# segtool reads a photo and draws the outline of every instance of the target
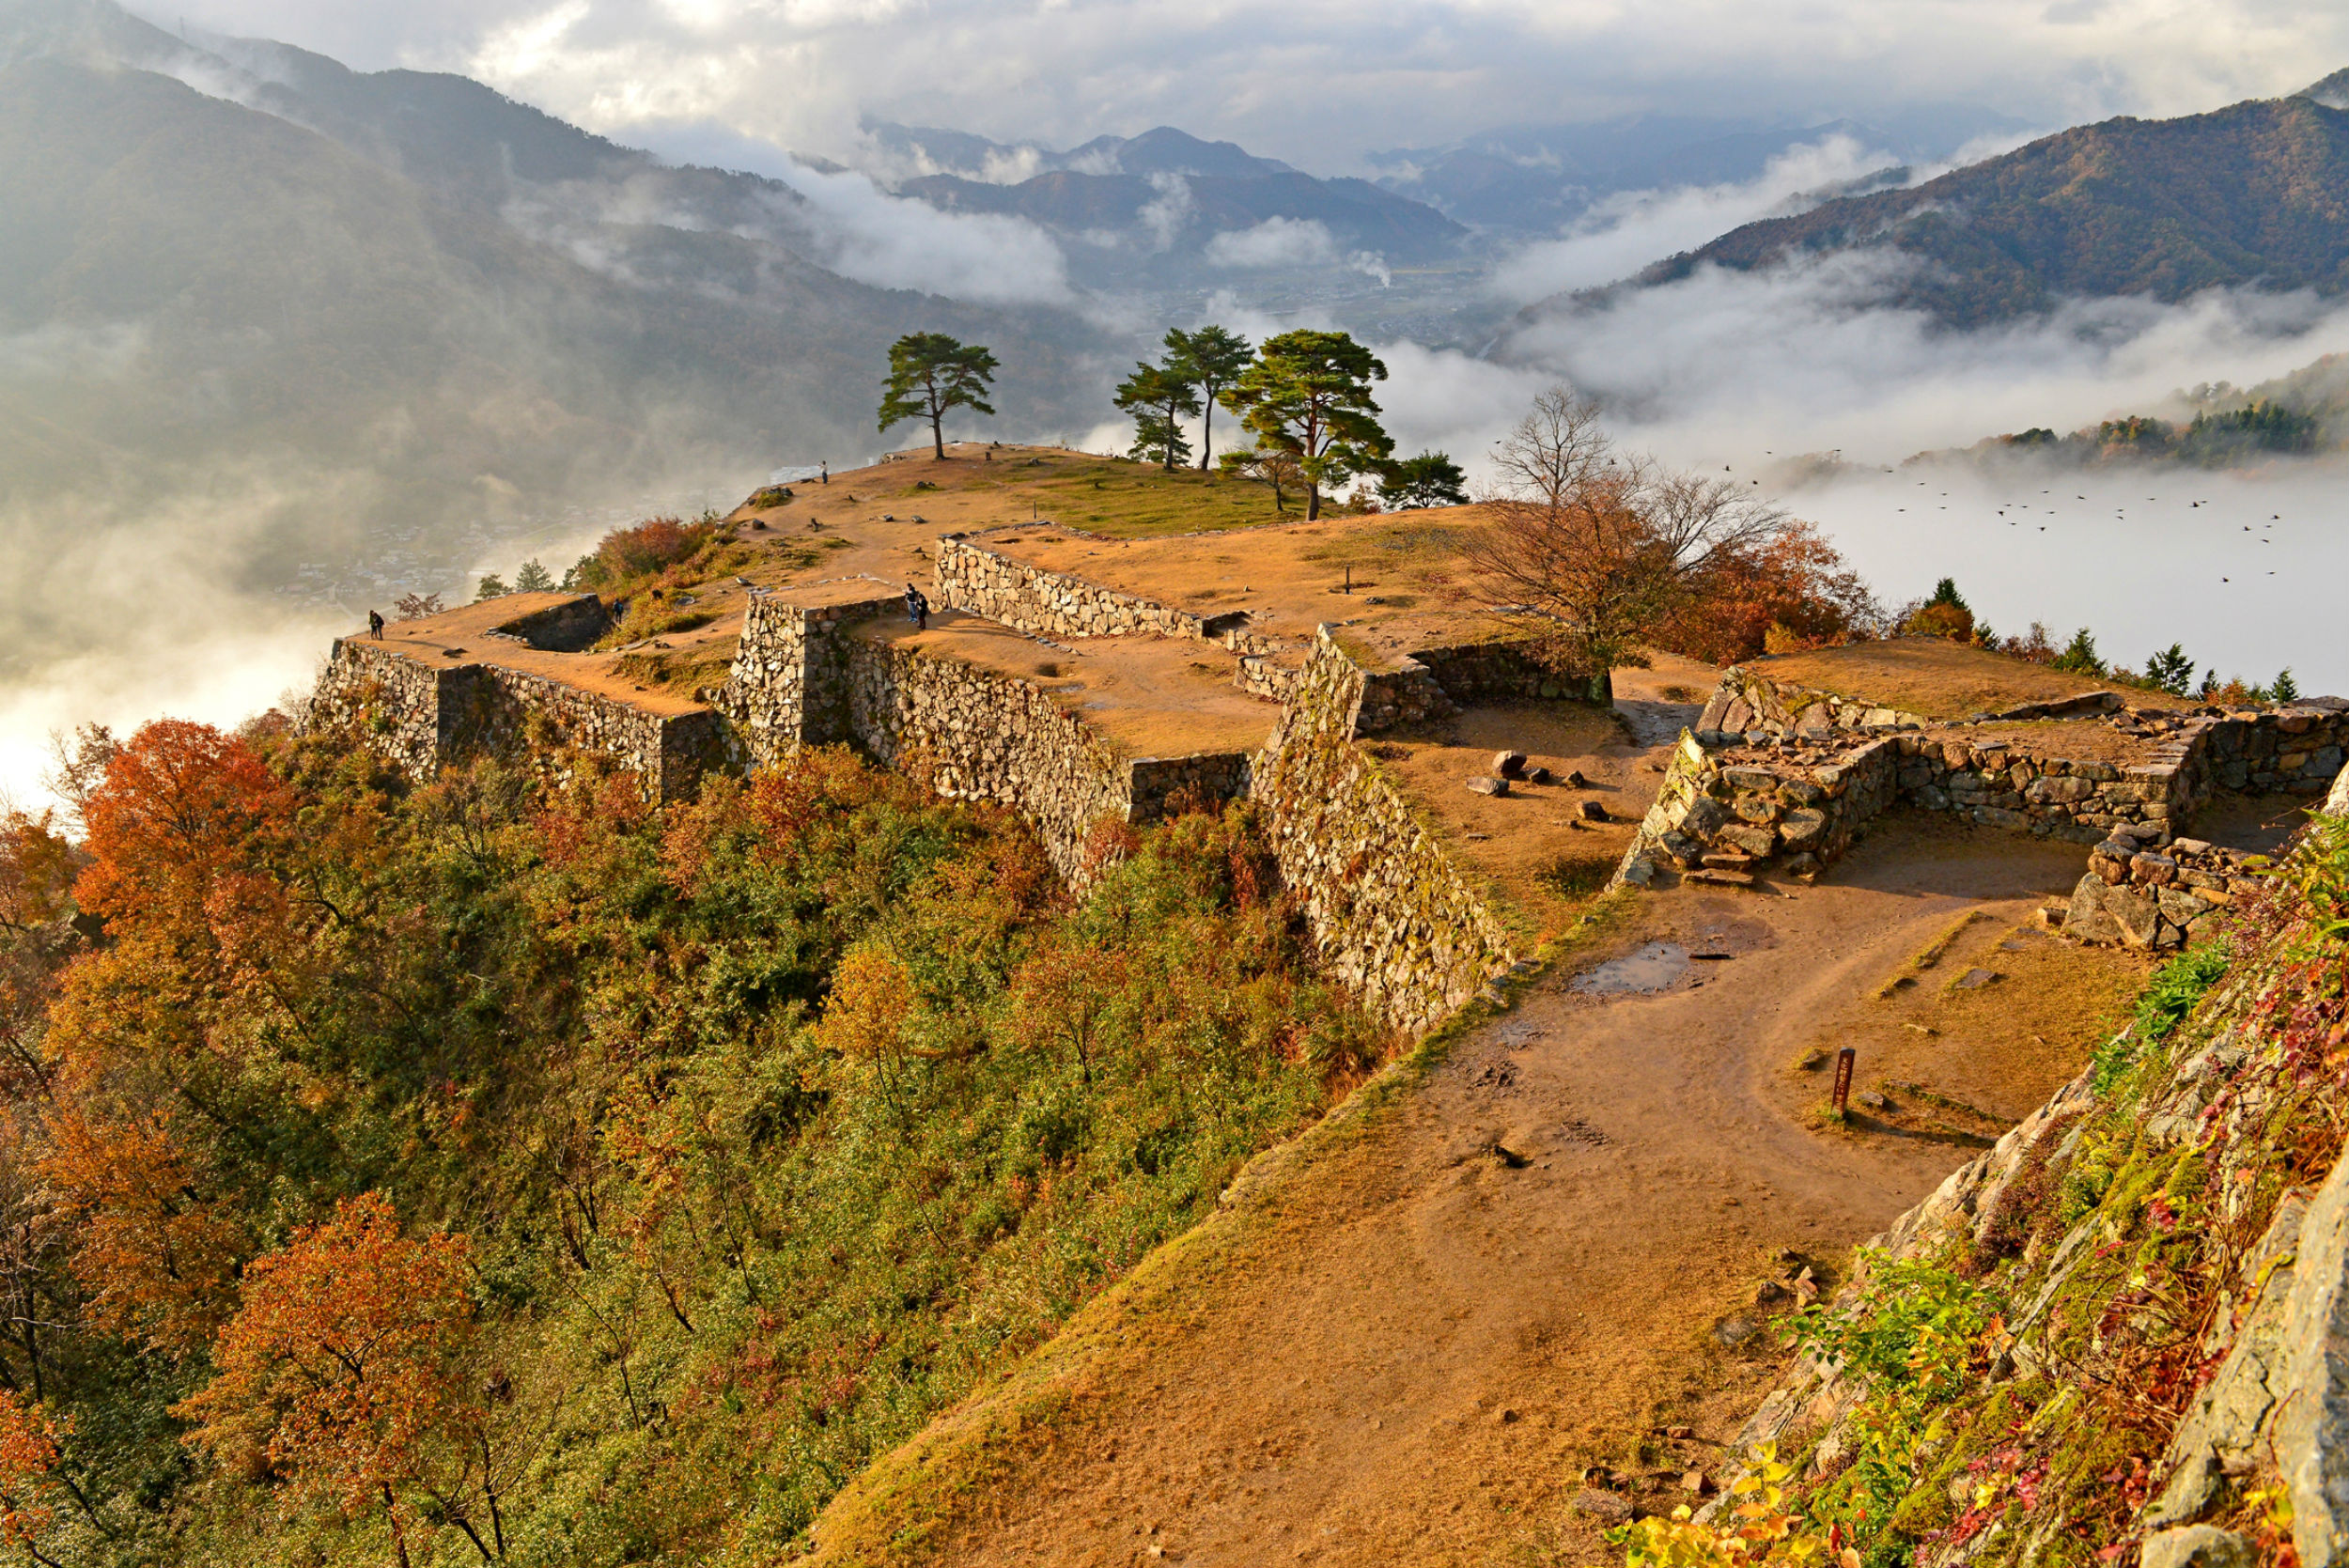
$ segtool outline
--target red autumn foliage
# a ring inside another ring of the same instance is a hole
[[[74,886],[77,903],[109,921],[153,921],[179,927],[198,924],[217,878],[244,862],[261,840],[281,835],[291,827],[294,796],[246,743],[207,725],[165,719],[145,725],[107,764],[104,779],[84,808],[91,862]]]
[[[333,1219],[300,1232],[288,1246],[248,1265],[241,1306],[212,1344],[215,1379],[174,1410],[200,1423],[187,1440],[221,1455],[257,1457],[289,1479],[298,1493],[353,1516],[385,1505],[402,1555],[411,1521],[397,1494],[425,1469],[433,1444],[475,1423],[477,1413],[461,1390],[457,1358],[474,1335],[474,1306],[465,1285],[471,1242],[461,1234],[404,1238],[390,1202],[372,1191],[339,1203]]]
[[[1691,594],[1663,624],[1654,639],[1658,645],[1708,663],[1726,665],[1764,654],[1840,644],[1871,631],[1879,613],[1864,582],[1812,524],[1797,521],[1758,544],[1723,552],[1693,583]]]
[[[54,1509],[42,1500],[60,1456],[57,1442],[60,1428],[37,1406],[24,1405],[13,1391],[0,1388],[0,1544],[30,1546],[54,1520]],[[44,1563],[52,1560],[35,1553]]]

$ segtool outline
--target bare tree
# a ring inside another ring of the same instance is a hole
[[[1733,483],[1675,472],[1644,456],[1619,452],[1602,428],[1596,405],[1562,386],[1546,391],[1497,448],[1498,489],[1486,500],[1489,520],[1464,538],[1460,553],[1487,588],[1555,616],[1558,630],[1540,644],[1540,656],[1553,668],[1585,681],[1593,702],[1611,702],[1611,668],[1648,662],[1642,644],[1722,563],[1771,542],[1794,525],[1782,510],[1745,495]]]

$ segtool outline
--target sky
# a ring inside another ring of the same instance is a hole
[[[1169,123],[1324,174],[1354,172],[1370,149],[1433,145],[1500,125],[1579,122],[1641,111],[1781,116],[1809,123],[1929,100],[1967,101],[2051,128],[2119,113],[2167,116],[2292,91],[2349,60],[2349,4],[2279,6],[2256,0],[193,0],[168,13],[133,4],[159,22],[289,41],[367,70],[396,65],[461,71],[582,125],[624,140],[704,124],[793,149],[832,154],[851,147],[861,116],[1062,146]]]

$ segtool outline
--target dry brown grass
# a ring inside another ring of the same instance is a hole
[[[2047,701],[2111,688],[2110,684],[1941,639],[1902,638],[1751,660],[1745,667],[1772,680],[1862,700],[1935,719],[1957,719],[2032,702]],[[2186,700],[2131,689],[2124,693],[2135,706],[2181,708],[2193,706]]]

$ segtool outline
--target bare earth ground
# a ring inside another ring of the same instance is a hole
[[[2077,848],[1891,818],[1815,889],[1673,891],[1643,899],[1607,942],[1614,954],[1673,940],[1692,955],[1656,994],[1578,995],[1583,958],[1455,1045],[1428,1077],[1259,1196],[1219,1243],[1087,1316],[1056,1414],[1004,1448],[986,1483],[963,1486],[937,1556],[958,1564],[1543,1563],[1610,1560],[1597,1523],[1570,1506],[1586,1465],[1604,1461],[1637,1478],[1650,1506],[1669,1506],[1684,1468],[1707,1466],[1781,1359],[1770,1333],[1749,1331],[1754,1291],[1781,1248],[1829,1266],[1970,1156],[1994,1125],[1896,1089],[1897,1110],[1829,1129],[1812,1114],[1825,1087],[1797,1065],[1835,1019],[1864,1018],[1862,1083],[1896,1077],[1952,1101],[2012,1117],[2072,1075],[2143,971],[2135,959],[2032,939],[2030,951],[1998,947],[2079,874]],[[826,1555],[853,1553],[852,1503],[817,1527]],[[1928,971],[1912,962],[1972,910],[1982,911]],[[1941,978],[2001,965],[2009,979],[1945,991]],[[1891,976],[1936,977],[1876,1000]]]

